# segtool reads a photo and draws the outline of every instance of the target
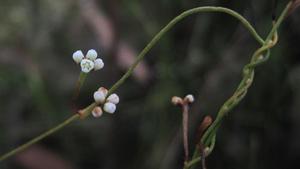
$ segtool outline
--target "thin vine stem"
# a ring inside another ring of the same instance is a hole
[[[215,143],[215,139],[216,133],[221,124],[223,119],[228,112],[232,109],[243,99],[252,83],[254,78],[254,71],[255,67],[264,62],[266,62],[269,57],[270,53],[270,49],[276,44],[278,40],[277,29],[281,24],[291,6],[292,2],[289,2],[284,9],[281,14],[277,21],[273,25],[273,26],[266,39],[264,44],[258,49],[254,53],[251,59],[251,62],[244,67],[243,72],[243,77],[237,89],[234,93],[232,97],[227,100],[220,109],[215,120],[202,137],[201,142],[204,146],[209,146],[209,144]],[[201,160],[201,157],[199,157],[199,153],[197,149],[195,149],[193,157],[189,163],[185,167],[184,165],[184,169],[188,169]]]
[[[189,159],[189,146],[188,135],[189,113],[189,106],[188,104],[184,104],[182,108],[183,109],[182,112],[182,122],[183,136],[183,140],[185,155],[185,163],[187,163]]]
[[[261,44],[265,44],[265,42],[248,21],[242,16],[238,13],[230,9],[222,7],[204,6],[206,7],[199,7],[188,10],[182,13],[169,22],[166,26],[157,33],[154,37],[146,46],[137,57],[135,61],[127,71],[109,90],[108,95],[110,94],[120,87],[129,77],[138,64],[155,44],[177,23],[187,17],[193,14],[205,12],[211,12],[224,13],[232,16],[242,23],[245,27],[256,40]],[[0,157],[0,162],[24,150],[33,144],[48,136],[61,129],[67,125],[81,117],[83,118],[88,116],[91,112],[94,107],[97,106],[94,102],[92,104],[83,109],[79,111],[79,113],[72,116],[66,120],[42,134],[38,136],[24,144],[16,148],[1,156]]]
[[[277,34],[277,30],[279,26],[282,22],[289,8],[290,8],[291,2],[285,7],[285,8],[277,21],[273,26],[262,47],[255,51],[252,57],[251,62],[244,67],[243,76],[243,78],[239,85],[239,86],[232,96],[226,101],[220,109],[217,115],[216,119],[208,129],[203,136],[201,142],[205,145],[203,146],[208,146],[212,138],[216,133],[224,116],[240,102],[246,94],[248,89],[251,85],[253,81],[254,77],[254,71],[256,66],[268,60],[263,58],[266,57],[268,58],[269,53],[268,50],[272,48],[277,42],[278,39]]]
[[[171,29],[174,25],[188,16],[189,16],[196,13],[207,12],[214,12],[225,13],[232,16],[241,22],[248,30],[251,34],[259,43],[263,45],[266,42],[259,35],[255,30],[251,24],[242,16],[238,13],[230,9],[222,7],[216,7],[209,6],[205,7],[199,7],[188,10],[182,13],[169,22],[164,28],[160,30],[160,32],[156,34],[152,40],[151,40],[137,57],[137,58],[133,64],[123,76],[110,88],[109,93],[113,93],[117,88],[124,83],[126,79],[130,76],[135,68],[138,64],[155,44],[161,39],[163,35]]]
[[[73,95],[72,99],[72,103],[74,103],[79,95],[80,93],[80,91],[83,85],[88,74],[81,71],[79,75],[78,80],[77,80],[75,89]]]

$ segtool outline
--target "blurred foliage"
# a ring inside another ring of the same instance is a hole
[[[175,95],[182,96],[190,92],[196,96],[196,101],[191,110],[190,140],[191,150],[195,144],[195,130],[204,115],[210,114],[214,116],[218,109],[238,84],[241,77],[242,66],[249,61],[251,53],[259,46],[245,29],[234,19],[224,14],[200,14],[186,19],[164,37],[145,59],[151,73],[150,79],[142,83],[131,77],[117,92],[122,98],[115,115],[105,115],[99,119],[93,119],[77,122],[39,143],[41,147],[56,154],[57,157],[71,164],[73,168],[107,168],[111,169],[140,168],[148,169],[157,168],[165,169],[181,168],[183,160],[183,149],[181,141],[181,112],[170,104],[170,98]],[[92,102],[92,92],[101,86],[110,87],[126,71],[117,64],[117,58],[112,49],[104,50],[94,30],[83,16],[85,11],[80,8],[81,3],[88,3],[83,0],[0,0],[0,98],[1,103],[0,134],[1,154],[33,137],[71,115],[70,101],[79,70],[70,57],[76,49],[86,50],[92,48],[99,50],[106,65],[103,71],[91,73],[83,87],[78,104],[80,108]],[[215,150],[207,160],[207,166],[214,169],[251,168],[283,168],[287,169],[299,167],[300,149],[299,119],[300,87],[300,62],[299,57],[300,25],[299,10],[288,17],[279,31],[279,42],[272,52],[268,63],[260,66],[257,71],[255,80],[246,97],[228,117],[219,132]],[[261,35],[265,36],[271,28],[272,1],[205,0],[197,1],[166,0],[158,1],[135,0],[121,1],[111,1],[94,1],[98,10],[113,23],[116,36],[139,52],[152,37],[169,21],[183,11],[195,7],[209,5],[228,7],[239,12],[251,22]],[[21,169],[29,168],[21,159],[21,155],[1,163],[0,168],[9,169],[16,168]],[[275,13],[279,12],[288,1],[279,1]]]

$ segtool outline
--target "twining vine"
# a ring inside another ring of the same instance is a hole
[[[266,39],[265,40],[260,36],[249,22],[242,16],[238,13],[230,9],[222,7],[217,7],[209,6],[193,8],[182,13],[169,22],[164,28],[160,30],[139,54],[134,62],[127,71],[108,91],[108,95],[112,93],[120,87],[129,77],[138,64],[159,40],[176,24],[188,16],[198,13],[210,12],[225,13],[235,18],[245,26],[245,27],[261,46],[261,47],[256,50],[252,56],[250,63],[244,66],[243,73],[243,77],[235,92],[223,105],[220,109],[214,121],[206,131],[200,141],[200,143],[203,147],[208,148],[208,152],[205,155],[207,156],[213,149],[216,138],[216,133],[220,126],[224,118],[245,96],[254,79],[254,73],[255,67],[264,62],[269,58],[271,48],[276,44],[278,39],[277,34],[277,30],[286,16],[295,5],[298,1],[293,0],[288,3],[276,22],[274,20],[273,26]],[[91,111],[99,104],[94,102],[85,108],[81,110],[61,123],[38,136],[1,156],[0,157],[0,162],[24,150],[33,144],[43,139],[78,119],[83,119],[91,114]],[[201,160],[201,153],[196,147],[192,159],[185,164],[183,169],[188,169]]]

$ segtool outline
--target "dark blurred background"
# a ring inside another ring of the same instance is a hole
[[[0,0],[0,153],[2,154],[57,124],[73,114],[70,108],[70,101],[81,68],[72,61],[72,53],[80,48],[85,52],[91,48],[96,49],[106,64],[103,70],[90,73],[83,87],[77,103],[78,107],[85,107],[93,101],[92,94],[100,86],[110,87],[121,77],[137,55],[155,34],[173,18],[185,10],[195,7],[207,5],[222,6],[235,10],[247,18],[253,25],[261,36],[265,37],[270,29],[272,13],[279,14],[288,1],[280,0],[274,6],[273,1],[249,0],[164,0],[160,1],[134,0],[121,1],[113,0],[106,1],[86,0]],[[184,158],[181,131],[181,111],[169,103],[173,95],[183,96],[190,93],[195,95],[196,100],[191,109],[190,134],[190,151],[192,152],[196,143],[196,129],[205,115],[215,116],[222,103],[231,95],[241,79],[242,68],[250,59],[251,55],[259,45],[242,25],[236,19],[224,14],[196,14],[186,19],[164,36],[138,67],[131,78],[117,90],[121,100],[114,115],[106,114],[99,119],[90,118],[83,121],[78,121],[33,146],[27,150],[1,163],[0,169],[133,169],[137,168],[150,169],[169,169],[182,168]],[[207,169],[268,169],[281,168],[288,169],[300,167],[300,113],[300,47],[300,11],[298,10],[286,19],[279,31],[279,42],[272,50],[270,60],[257,69],[255,80],[246,97],[226,118],[218,133],[215,150],[207,159]]]

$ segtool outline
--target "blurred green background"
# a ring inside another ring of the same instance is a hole
[[[82,109],[93,101],[92,93],[100,86],[110,87],[122,76],[135,57],[156,33],[173,18],[185,10],[195,7],[207,5],[222,6],[235,10],[247,18],[253,25],[261,36],[265,37],[270,29],[272,13],[279,14],[288,1],[279,0],[275,9],[273,1],[247,0],[164,0],[160,1],[134,0],[119,1],[115,0],[100,1],[92,0],[0,0],[0,153],[2,154],[57,124],[73,114],[70,108],[70,100],[81,68],[72,61],[72,53],[79,49],[85,51],[92,48],[96,49],[106,64],[103,70],[90,73],[83,88],[76,104]],[[190,132],[190,151],[193,152],[196,141],[196,129],[205,115],[215,116],[222,103],[231,95],[241,79],[242,66],[250,60],[251,55],[259,45],[236,19],[224,14],[210,14],[194,15],[186,19],[169,32],[150,52],[136,70],[131,78],[116,91],[122,99],[115,114],[111,115],[106,114],[99,119],[90,118],[86,120],[76,122],[19,154],[0,164],[0,169],[133,169],[137,168],[150,169],[169,169],[182,168],[184,158],[181,131],[181,110],[171,105],[170,100],[173,95],[183,96],[190,93],[195,95],[196,100],[191,109]],[[257,69],[255,80],[246,97],[226,118],[218,133],[215,151],[207,158],[208,169],[266,169],[283,168],[287,169],[300,167],[300,113],[300,47],[300,11],[298,10],[286,19],[279,31],[279,43],[272,50],[270,60]]]

